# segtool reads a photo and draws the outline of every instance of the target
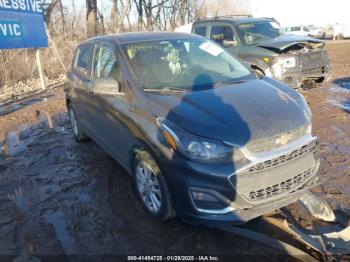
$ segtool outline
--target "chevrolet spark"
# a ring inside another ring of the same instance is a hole
[[[311,112],[302,95],[284,84],[265,76],[258,78],[246,66],[215,43],[200,36],[176,33],[127,33],[93,38],[80,44],[77,48],[69,71],[66,92],[66,103],[75,140],[80,141],[91,138],[113,157],[133,178],[136,192],[145,211],[156,220],[164,221],[177,215],[187,222],[210,224],[220,223],[241,224],[251,219],[279,208],[297,200],[311,187],[317,183],[317,170],[320,162],[315,155],[318,139],[311,134]]]

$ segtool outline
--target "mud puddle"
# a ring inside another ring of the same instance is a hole
[[[71,253],[71,250],[74,249],[74,245],[75,243],[73,238],[72,238],[67,230],[67,225],[65,221],[64,214],[63,212],[58,211],[54,212],[52,211],[48,211],[43,214],[43,217],[45,221],[53,226],[56,236],[60,243],[63,248],[64,252],[67,254]]]
[[[329,103],[341,109],[346,112],[350,113],[350,100],[344,100],[339,102],[339,101],[333,99],[329,99],[328,101],[327,99],[327,103]]]

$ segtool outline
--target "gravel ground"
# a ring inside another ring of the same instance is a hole
[[[213,229],[185,224],[178,219],[163,223],[155,222],[145,215],[134,194],[131,180],[124,170],[92,141],[78,144],[74,141],[68,122],[62,89],[55,89],[39,96],[0,109],[0,142],[0,175],[0,255],[67,255],[174,254],[223,255],[228,254],[251,255],[264,255],[261,259],[269,260],[278,253],[262,245]],[[313,113],[314,134],[320,137],[321,144],[320,153],[322,160],[320,174],[325,181],[322,186],[315,188],[314,192],[331,203],[334,210],[345,212],[350,216],[350,140],[347,139],[350,126],[350,77],[350,43],[344,42],[335,44],[329,43],[328,48],[333,70],[333,79],[319,87],[304,92]],[[14,142],[15,148],[8,148],[4,142],[6,138]],[[253,256],[249,256],[244,258],[254,260]]]

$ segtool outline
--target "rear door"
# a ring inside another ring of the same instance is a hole
[[[88,121],[88,106],[91,102],[90,99],[91,85],[92,81],[90,77],[91,65],[91,60],[92,54],[93,44],[85,44],[78,47],[76,51],[75,57],[72,64],[72,69],[68,76],[69,80],[69,84],[73,91],[73,97],[72,101],[74,110],[76,111],[77,117],[82,128],[86,133],[91,133],[92,127],[90,121]]]

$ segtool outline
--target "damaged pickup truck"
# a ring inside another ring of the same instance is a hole
[[[294,35],[282,35],[279,24],[273,19],[269,18],[235,17],[218,17],[216,18],[201,20],[194,23],[192,27],[192,33],[204,36],[216,42],[222,46],[229,52],[245,61],[258,75],[265,75],[277,79],[292,87],[297,88],[301,87],[306,83],[321,83],[330,79],[330,66],[327,53],[325,47],[325,42],[313,38]]]

